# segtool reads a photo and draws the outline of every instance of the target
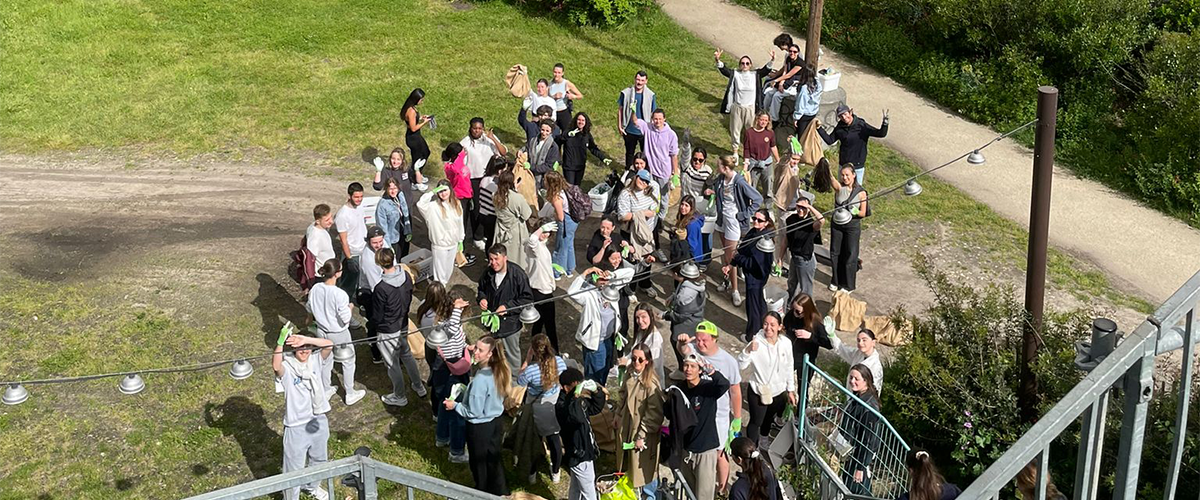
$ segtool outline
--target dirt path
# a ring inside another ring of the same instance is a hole
[[[1078,178],[1063,168],[1055,168],[1050,243],[1093,262],[1107,271],[1116,285],[1158,304],[1200,268],[1200,231],[1131,200],[1095,182]],[[935,166],[983,144],[998,135],[992,129],[971,122],[918,95],[874,71],[826,48],[820,66],[838,68],[843,74],[840,85],[847,90],[849,104],[868,122],[878,124],[883,109],[890,109],[892,119],[888,137],[882,142],[926,168]],[[964,163],[938,171],[937,175],[1011,220],[1028,225],[1032,152],[1014,141],[1005,140],[986,148],[987,164],[979,168]],[[760,61],[772,48],[769,41],[784,29],[779,24],[763,19],[748,9],[717,0],[657,0],[665,12],[687,29],[733,56],[748,54]],[[1036,99],[1036,89],[1029,89],[1029,99]]]

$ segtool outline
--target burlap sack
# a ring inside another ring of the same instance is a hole
[[[906,320],[901,328],[897,328],[889,316],[869,316],[864,319],[865,327],[873,331],[876,335],[876,340],[881,343],[888,346],[896,346],[906,344],[911,340],[912,332],[912,323]]]
[[[504,79],[506,85],[510,92],[514,97],[523,98],[527,97],[531,89],[527,73],[527,69],[524,65],[516,64],[508,70]]]
[[[810,165],[816,165],[823,156],[822,140],[817,131],[821,120],[814,118],[805,130],[800,138],[801,144],[803,149],[801,162]]]
[[[526,386],[514,385],[510,385],[508,392],[508,397],[506,397],[503,404],[506,412],[511,416],[515,416],[520,409],[524,400],[526,390]]]
[[[516,191],[522,195],[531,207],[538,207],[538,201],[536,180],[531,171],[520,163],[513,167],[514,179],[516,183]]]
[[[786,211],[792,209],[795,205],[797,195],[799,188],[799,178],[786,163],[781,161],[774,166],[774,175],[775,185],[774,198],[776,208]],[[781,225],[777,220],[776,225]]]
[[[425,358],[425,339],[423,335],[411,319],[408,322],[408,330],[407,341],[413,356],[416,359],[421,360]]]
[[[834,293],[833,304],[830,311],[830,315],[836,323],[838,329],[842,331],[857,331],[864,321],[866,308],[866,303],[862,301],[855,299],[844,291],[840,290]]]
[[[592,428],[596,444],[598,449],[610,453],[616,453],[622,448],[618,438],[618,432],[620,425],[620,421],[615,411],[611,407],[607,407],[598,414],[589,418]]]

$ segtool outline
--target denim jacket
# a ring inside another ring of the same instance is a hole
[[[377,206],[375,215],[376,225],[383,229],[385,243],[390,246],[396,243],[407,234],[411,234],[411,223],[410,210],[403,191],[397,194],[396,200],[384,196]]]
[[[733,181],[734,185],[734,199],[737,206],[737,219],[741,228],[745,229],[750,227],[749,221],[755,211],[759,209],[763,200],[762,195],[752,188],[740,173],[735,173]],[[723,176],[719,176],[714,188],[717,219],[716,223],[717,227],[724,227],[724,200],[722,192],[728,180]]]

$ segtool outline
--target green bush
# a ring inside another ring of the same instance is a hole
[[[913,265],[932,291],[936,301],[923,317],[912,317],[913,341],[894,350],[892,363],[886,368],[885,414],[911,445],[929,448],[949,479],[965,485],[1011,446],[1027,427],[1020,421],[1016,405],[1019,375],[1017,356],[1028,315],[1010,288],[991,286],[979,291],[969,285],[955,283],[920,259]],[[1045,409],[1057,401],[1083,377],[1073,366],[1073,342],[1088,335],[1091,317],[1086,310],[1067,313],[1046,313],[1041,337],[1044,343],[1034,367]]]
[[[1186,33],[1194,31],[1200,24],[1200,0],[1160,0],[1155,2],[1153,9],[1153,18],[1156,25],[1166,30]]]
[[[517,0],[521,3],[540,11],[563,16],[572,24],[584,26],[615,27],[633,19],[639,11],[649,5],[650,0]]]

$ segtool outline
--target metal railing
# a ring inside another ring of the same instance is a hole
[[[236,500],[256,498],[318,482],[324,486],[331,499],[344,498],[337,495],[336,487],[345,484],[340,480],[350,475],[355,476],[350,482],[358,487],[342,486],[342,490],[352,491],[362,500],[378,500],[377,480],[385,480],[404,486],[407,491],[406,499],[412,500],[416,491],[426,492],[436,497],[463,500],[503,500],[503,498],[445,480],[432,477],[359,455],[349,457],[253,481],[192,497],[187,500]]]
[[[1050,444],[1078,419],[1081,423],[1073,492],[1075,500],[1093,499],[1098,496],[1102,450],[1109,395],[1116,392],[1122,406],[1119,441],[1112,496],[1113,500],[1132,500],[1138,496],[1138,482],[1149,403],[1154,395],[1153,380],[1156,356],[1182,349],[1177,411],[1173,427],[1174,434],[1164,493],[1165,500],[1175,499],[1185,441],[1192,381],[1197,325],[1196,309],[1200,299],[1200,272],[1198,272],[1120,343],[1113,348],[1115,332],[1102,327],[1099,320],[1093,327],[1093,342],[1080,350],[1092,358],[1094,366],[1086,365],[1090,372],[964,491],[962,498],[998,498],[1000,492],[1028,464],[1038,458],[1036,499],[1043,500]],[[1187,497],[1194,498],[1197,492],[1190,492]]]
[[[816,482],[794,486],[810,488],[809,492],[824,500],[839,498],[855,499],[894,498],[908,489],[908,470],[904,463],[910,447],[880,412],[863,401],[826,373],[818,368],[806,357],[803,363],[795,448],[798,465],[812,470],[800,476]],[[863,482],[855,482],[853,470],[865,470]]]

